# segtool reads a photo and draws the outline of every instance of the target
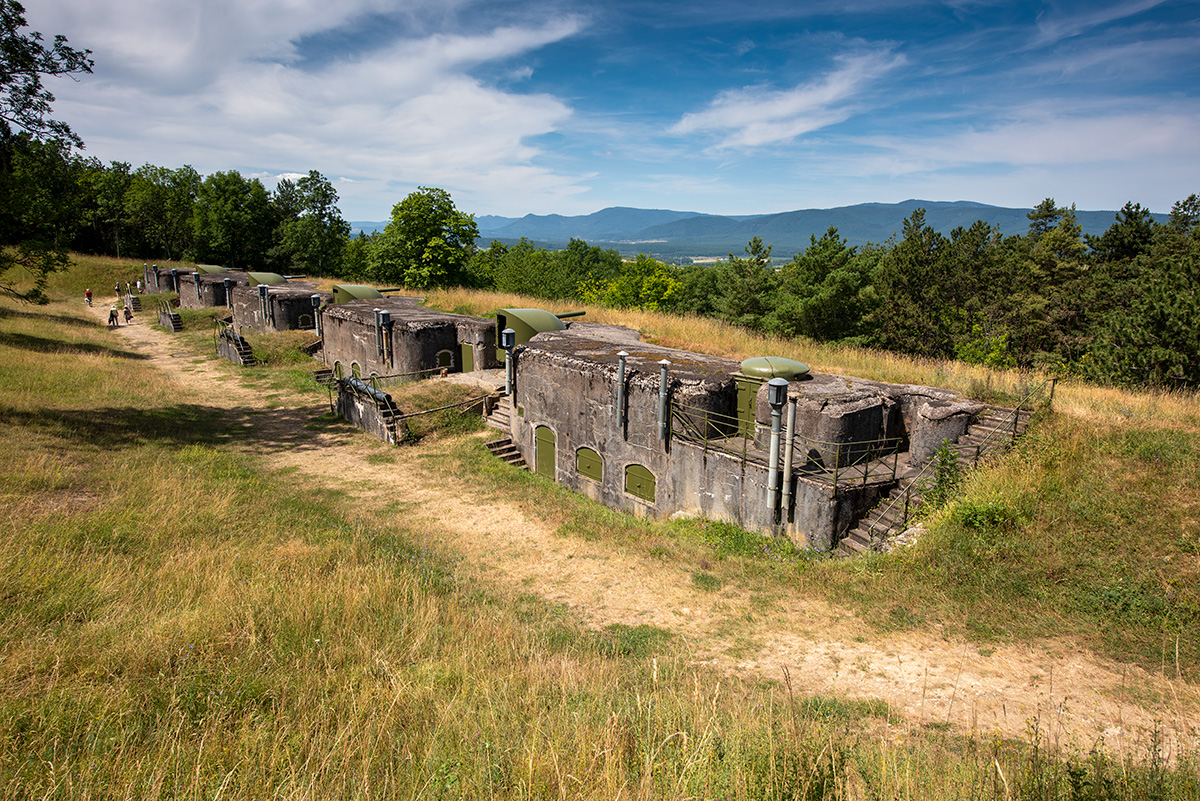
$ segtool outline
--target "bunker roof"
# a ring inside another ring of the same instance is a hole
[[[325,310],[326,317],[351,321],[365,325],[374,326],[374,308],[390,311],[393,326],[412,330],[443,325],[459,325],[473,328],[490,329],[493,324],[491,320],[444,312],[423,307],[418,303],[423,299],[416,297],[381,297],[336,303]]]
[[[220,272],[212,272],[180,273],[180,278],[189,278],[207,284],[221,284],[228,278],[233,285],[244,285],[248,283],[248,278],[246,272],[226,270],[222,267]]]
[[[636,341],[598,338],[568,329],[561,332],[548,332],[537,335],[523,346],[529,351],[543,354],[552,359],[572,363],[584,370],[591,366],[615,369],[619,361],[618,352],[626,352],[626,369],[658,376],[661,369],[659,362],[664,359],[671,361],[668,370],[672,379],[687,383],[701,383],[730,380],[740,367],[737,362],[725,358],[664,347]]]

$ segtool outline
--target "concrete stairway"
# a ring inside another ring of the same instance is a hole
[[[241,336],[231,329],[225,329],[221,335],[232,347],[236,354],[239,364],[243,366],[253,366],[257,364],[258,360],[254,355],[251,347],[247,341]]]
[[[922,504],[922,485],[933,477],[929,468],[921,471],[907,465],[897,473],[897,485],[838,542],[837,553],[843,556],[852,556],[878,549],[890,535],[899,531],[913,519]],[[1007,450],[1016,438],[1024,434],[1033,411],[989,406],[976,416],[975,421],[951,447],[963,469],[971,469],[989,455]]]
[[[491,414],[486,417],[485,421],[486,425],[506,433],[507,434],[511,432],[512,403],[512,397],[507,395],[502,395],[496,403]]]
[[[329,387],[335,384],[336,380],[333,374],[333,370],[329,368],[319,368],[312,373],[315,382],[322,386]]]
[[[1006,450],[1016,438],[1024,434],[1032,414],[1029,410],[1016,411],[1010,408],[989,406],[976,417],[976,422],[969,427],[966,433],[950,447],[957,454],[959,463],[967,468],[974,467],[983,458],[990,454]]]
[[[180,315],[172,309],[169,304],[160,304],[159,311],[159,322],[162,327],[174,333],[179,333],[184,329]]]
[[[498,458],[510,465],[521,468],[526,469],[527,466],[522,455],[510,438],[506,436],[485,444],[489,451]]]

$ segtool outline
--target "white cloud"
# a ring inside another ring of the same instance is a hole
[[[103,159],[176,166],[188,162],[203,173],[231,169],[274,175],[305,174],[308,168],[345,176],[342,205],[350,216],[381,213],[402,197],[395,188],[420,184],[467,187],[483,202],[511,197],[514,188],[567,196],[577,191],[570,178],[558,176],[534,163],[540,154],[530,139],[553,131],[572,115],[569,107],[550,95],[508,93],[472,77],[468,70],[481,64],[519,57],[575,34],[582,24],[577,18],[550,19],[532,27],[502,27],[472,35],[438,33],[421,37],[401,37],[370,50],[314,67],[304,65],[295,48],[302,38],[350,25],[364,14],[384,11],[382,0],[329,3],[323,0],[208,0],[164,3],[151,0],[106,4],[77,0],[48,0],[52,10],[41,8],[43,30],[66,33],[74,46],[95,50],[96,72],[77,83],[56,82],[56,116],[69,121],[88,144],[88,153]]]
[[[1162,4],[1166,0],[1141,0],[1137,2],[1121,2],[1104,7],[1091,7],[1084,13],[1062,15],[1053,13],[1038,15],[1037,34],[1031,45],[1038,46],[1053,43],[1080,35],[1094,28],[1122,19],[1136,15]]]
[[[799,136],[843,121],[857,113],[856,99],[861,92],[884,75],[904,63],[904,58],[883,52],[842,57],[839,68],[815,81],[782,91],[759,86],[724,91],[703,111],[685,114],[670,130],[676,134],[688,134],[703,131],[727,131],[719,147],[752,147],[789,141]]]

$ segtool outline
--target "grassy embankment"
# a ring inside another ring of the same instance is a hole
[[[1065,638],[1106,656],[1193,681],[1200,680],[1200,425],[1200,395],[1124,390],[1060,381],[1052,409],[1011,454],[992,467],[969,476],[960,499],[946,508],[917,547],[899,555],[829,563],[801,559],[737,569],[740,576],[765,574],[856,607],[880,626],[903,629],[937,624],[949,633],[984,641]],[[972,397],[1011,402],[1043,379],[1015,371],[999,372],[957,362],[916,361],[889,353],[759,337],[712,320],[588,307],[587,319],[629,326],[661,344],[740,359],[767,354],[798,358],[818,370],[886,381],[948,387]],[[499,307],[530,305],[529,298],[457,290],[430,294],[429,304],[480,315]]]
[[[338,493],[296,489],[238,448],[222,412],[167,391],[159,373],[83,313],[73,298],[41,309],[0,304],[0,489],[6,514],[0,553],[0,794],[4,797],[189,797],[980,798],[1097,798],[1200,797],[1193,762],[1169,768],[1151,754],[1144,761],[1096,753],[1060,761],[1036,745],[961,738],[894,725],[882,705],[790,696],[786,688],[731,679],[686,665],[671,641],[650,630],[618,628],[591,634],[536,599],[501,600],[483,587],[467,585],[398,517],[361,517]],[[904,560],[875,559],[852,569],[820,564],[792,573],[860,602],[866,581],[898,586],[933,571],[928,553]],[[1146,437],[1079,436],[1071,447],[1100,450],[1116,462],[1175,458]],[[1039,448],[1059,447],[1046,435],[1019,458],[1007,485],[1016,490],[1048,470]],[[558,513],[615,519],[610,512],[562,501]],[[554,489],[522,478],[512,491],[563,497]],[[1025,501],[1006,501],[1017,515],[1037,514]],[[670,546],[674,530],[665,526],[651,535]],[[1003,539],[1013,530],[1006,522],[990,536]]]

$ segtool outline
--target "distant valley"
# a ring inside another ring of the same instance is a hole
[[[789,258],[807,247],[813,234],[819,238],[831,225],[837,227],[839,235],[858,247],[869,242],[881,243],[901,232],[904,219],[919,207],[926,210],[926,223],[948,236],[955,227],[967,227],[981,219],[1007,234],[1022,234],[1028,231],[1030,208],[1006,208],[968,201],[940,202],[914,199],[892,204],[872,203],[826,209],[809,209],[762,215],[726,216],[684,211],[611,207],[584,216],[532,215],[516,218],[486,215],[476,217],[482,247],[494,240],[510,243],[525,237],[546,248],[562,248],[574,237],[590,244],[614,248],[627,255],[645,252],[663,258],[694,257],[719,257],[740,252],[754,235],[772,246],[775,257]],[[1084,234],[1100,235],[1114,222],[1116,211],[1077,211]],[[369,233],[383,228],[387,222],[351,222],[353,228]],[[1166,214],[1155,214],[1157,221],[1166,222]]]

